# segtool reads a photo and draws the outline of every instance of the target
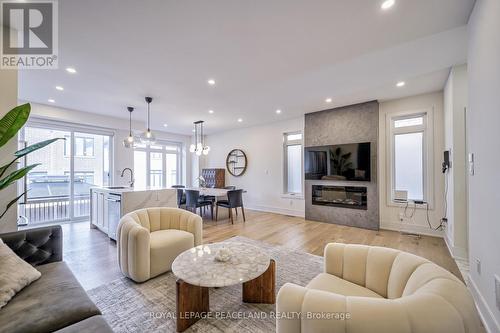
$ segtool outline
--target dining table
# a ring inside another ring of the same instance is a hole
[[[227,192],[231,190],[229,189],[217,188],[197,187],[186,187],[185,190],[194,190],[199,191],[200,196],[212,196],[216,198],[216,201],[218,197],[226,197],[227,199]]]

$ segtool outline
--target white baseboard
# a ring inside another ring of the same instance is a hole
[[[305,217],[305,212],[300,210],[296,210],[277,207],[266,206],[258,205],[248,205],[250,206],[245,206],[245,208],[252,210],[275,213],[285,215],[287,215],[299,217]]]
[[[454,259],[462,260],[464,261],[468,261],[468,255],[467,250],[461,247],[456,247],[452,245],[450,239],[445,234],[444,239],[450,253]]]
[[[469,276],[468,281],[469,279],[469,286],[477,308],[482,321],[485,328],[488,333],[500,332],[500,325],[497,321],[487,303],[477,287],[477,286],[471,277]]]
[[[443,231],[439,231],[433,230],[428,227],[417,225],[397,223],[385,222],[381,222],[380,227],[382,229],[411,233],[439,237],[444,237]]]

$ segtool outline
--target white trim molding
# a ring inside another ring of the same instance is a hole
[[[284,208],[275,207],[258,205],[248,205],[250,206],[245,206],[246,209],[258,211],[274,213],[284,215],[293,216],[298,217],[305,218],[305,212],[301,210],[288,209]]]
[[[468,280],[470,289],[476,305],[478,311],[482,322],[487,332],[490,333],[500,332],[500,326],[488,305],[486,301],[479,291],[479,289],[469,274]]]
[[[398,223],[388,222],[381,222],[380,229],[390,230],[395,231],[410,233],[414,234],[431,236],[438,237],[444,237],[443,231],[437,230],[433,230],[426,226],[417,225],[413,224]]]
[[[454,246],[448,236],[449,235],[445,233],[444,237],[443,237],[450,253],[453,258],[459,260],[468,261],[468,252],[465,248],[459,247]]]

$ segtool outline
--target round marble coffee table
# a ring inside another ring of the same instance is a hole
[[[175,259],[172,265],[172,271],[178,279],[176,284],[177,290],[177,331],[181,333],[201,318],[203,314],[209,312],[209,300],[208,287],[221,287],[242,284],[242,294],[243,302],[252,303],[260,303],[275,304],[275,262],[267,253],[256,247],[247,244],[227,242],[201,245],[183,252]],[[223,247],[232,252],[229,261],[223,262],[215,260],[216,252]]]

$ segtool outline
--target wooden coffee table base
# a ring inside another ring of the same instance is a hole
[[[176,294],[177,307],[176,311],[177,317],[177,331],[182,332],[198,321],[205,314],[209,313],[209,292],[208,287],[201,287],[192,285],[179,278],[176,283]],[[248,303],[254,303],[275,304],[275,299],[276,279],[275,277],[276,265],[275,261],[271,259],[269,267],[261,276],[242,284],[242,301]]]
[[[207,287],[203,287],[195,286],[178,279],[176,283],[176,299],[177,331],[182,332],[198,321],[205,314],[209,313],[209,291]]]
[[[242,288],[242,296],[243,302],[250,303],[255,303],[274,304],[276,300],[275,299],[276,276],[275,278],[276,265],[275,260],[271,259],[269,267],[262,275],[254,279],[247,282],[243,283]]]

